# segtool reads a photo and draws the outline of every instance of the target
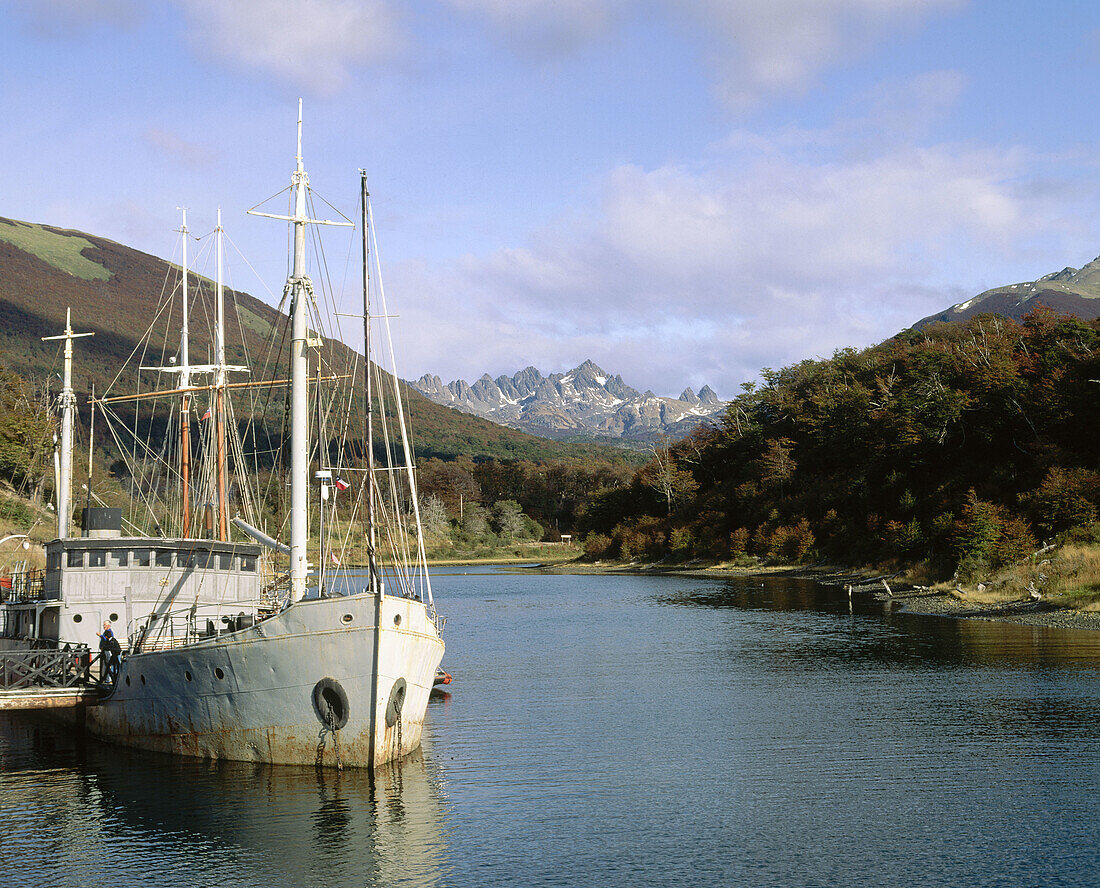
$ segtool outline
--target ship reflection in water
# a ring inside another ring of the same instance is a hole
[[[421,751],[369,773],[358,768],[342,771],[231,762],[206,762],[130,751],[86,741],[64,725],[15,714],[0,716],[0,821],[4,824],[0,841],[0,860],[34,860],[29,884],[71,885],[110,885],[179,886],[183,885],[256,886],[441,884],[446,881],[445,808],[438,781],[431,776]]]

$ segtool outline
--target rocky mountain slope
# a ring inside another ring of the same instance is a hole
[[[1063,314],[1074,315],[1086,321],[1100,317],[1100,256],[1080,269],[1068,267],[1044,276],[1035,281],[1018,283],[994,288],[936,314],[925,318],[913,325],[917,329],[936,322],[965,320],[977,314],[993,313],[1019,320],[1040,304]]]
[[[620,439],[635,442],[650,442],[663,435],[679,438],[701,422],[719,419],[726,406],[708,385],[697,394],[688,388],[678,398],[658,397],[652,391],[640,392],[626,384],[620,375],[610,375],[589,360],[572,370],[545,376],[537,369],[529,366],[510,377],[502,374],[495,380],[486,373],[472,385],[462,379],[445,384],[438,376],[427,374],[410,384],[432,401],[477,415],[534,434],[557,439],[591,437]]]

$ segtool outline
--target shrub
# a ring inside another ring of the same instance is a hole
[[[1021,503],[1030,514],[1035,525],[1043,534],[1049,536],[1078,527],[1089,525],[1098,520],[1096,501],[1100,498],[1100,476],[1087,469],[1051,467],[1038,488],[1021,496]]]
[[[1020,560],[1037,547],[1028,524],[1020,518],[1009,514],[1003,507],[979,499],[971,489],[960,518],[956,523],[952,543],[958,559],[958,577],[965,581],[991,572]]]
[[[672,530],[669,536],[669,547],[672,553],[676,555],[687,555],[691,553],[694,547],[694,538],[690,528],[677,528]]]
[[[750,536],[749,532],[746,528],[740,527],[733,531],[729,536],[729,554],[731,558],[739,558],[746,554]]]
[[[612,543],[611,538],[604,534],[600,533],[591,533],[586,536],[583,547],[585,556],[592,559],[598,559],[604,557]]]

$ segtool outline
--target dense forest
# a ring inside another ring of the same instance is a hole
[[[735,560],[746,556],[800,562],[828,559],[850,564],[928,563],[938,574],[971,577],[1020,559],[1054,536],[1091,540],[1097,533],[1100,475],[1095,471],[1100,450],[1100,321],[1085,322],[1039,309],[1019,323],[992,315],[905,332],[881,344],[762,373],[763,385],[746,384],[719,427],[701,428],[687,438],[652,449],[651,460],[625,484],[595,493],[579,518],[590,558],[703,558]]]

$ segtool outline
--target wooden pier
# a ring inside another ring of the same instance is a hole
[[[8,643],[0,651],[0,711],[68,709],[97,704],[108,689],[102,680],[103,657],[101,653],[93,654],[85,648],[71,649],[54,649],[31,647],[16,647]]]
[[[78,687],[76,688],[32,688],[17,690],[0,690],[0,711],[69,709],[90,705],[96,705],[103,695],[98,688]]]

